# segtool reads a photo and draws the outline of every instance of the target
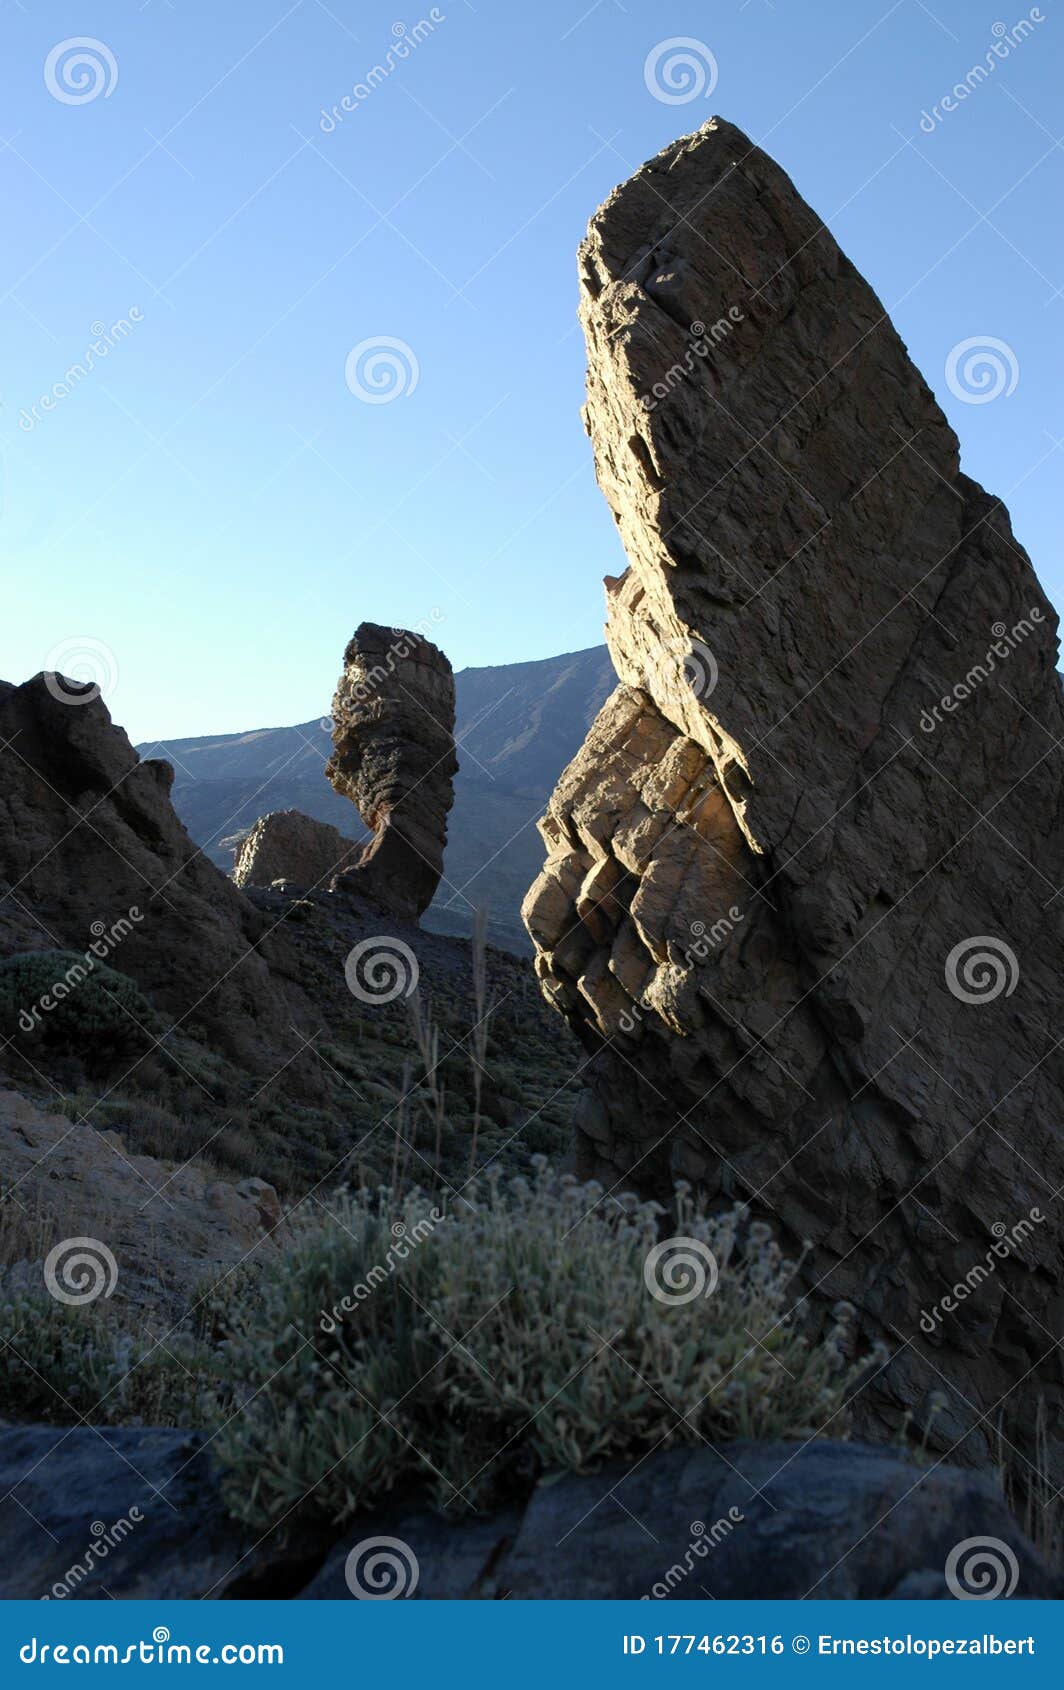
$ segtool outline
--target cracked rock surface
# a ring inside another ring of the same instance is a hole
[[[781,169],[733,126],[717,119],[661,152],[605,201],[580,248],[581,319],[588,346],[587,421],[598,477],[629,557],[625,575],[608,583],[608,641],[619,682],[558,785],[541,828],[549,855],[524,907],[543,989],[591,1051],[577,1160],[608,1187],[666,1193],[681,1175],[721,1202],[747,1198],[795,1253],[812,1242],[803,1270],[814,1300],[849,1298],[894,1353],[888,1368],[863,1394],[862,1410],[880,1433],[911,1410],[921,1425],[938,1390],[931,1441],[967,1460],[985,1458],[998,1423],[1030,1459],[1040,1402],[1051,1430],[1040,1459],[1059,1472],[1064,1310],[1060,1209],[1064,1170],[1060,964],[1064,919],[1060,744],[1064,729],[1055,617],[1002,504],[960,471],[958,441],[877,298]]]

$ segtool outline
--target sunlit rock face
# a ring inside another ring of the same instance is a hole
[[[590,1049],[577,1159],[611,1189],[665,1191],[682,1175],[719,1200],[749,1199],[795,1252],[811,1240],[802,1274],[817,1298],[852,1299],[895,1357],[867,1394],[868,1412],[892,1424],[942,1390],[932,1437],[977,1457],[999,1419],[1029,1452],[1039,1398],[1059,1425],[1064,1319],[1060,1219],[1064,1161],[1061,954],[1064,933],[1061,705],[1055,617],[1002,505],[960,472],[958,441],[876,297],[779,167],[731,125],[716,120],[662,152],[606,200],[580,249],[581,315],[589,358],[586,416],[598,478],[629,556],[625,576],[608,582],[608,643],[620,681],[558,785],[542,825],[548,859],[524,906],[544,990]]]
[[[325,770],[336,791],[351,799],[373,836],[357,861],[335,877],[334,888],[365,898],[403,918],[416,919],[428,907],[440,882],[457,764],[454,741],[455,695],[452,665],[440,649],[414,632],[362,623],[348,644],[332,708],[334,750]]]
[[[238,886],[268,887],[279,881],[289,882],[298,887],[312,889],[329,884],[338,871],[360,853],[360,847],[329,824],[305,815],[294,809],[269,812],[257,820],[237,848],[232,878]]]

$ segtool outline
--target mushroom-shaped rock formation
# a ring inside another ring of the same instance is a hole
[[[365,898],[402,919],[417,919],[430,904],[440,881],[457,764],[454,739],[455,693],[452,667],[442,651],[415,632],[362,623],[347,646],[332,709],[334,750],[325,770],[335,790],[352,800],[373,836],[357,860],[334,877],[334,889]]]

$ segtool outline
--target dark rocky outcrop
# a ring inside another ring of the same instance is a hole
[[[851,1299],[895,1352],[891,1367],[859,1406],[887,1426],[945,1392],[932,1437],[966,1458],[983,1458],[999,1421],[1027,1458],[1062,1471],[1059,1335],[1064,1307],[1061,998],[1064,707],[1056,667],[1056,618],[1001,504],[960,472],[958,441],[877,299],[781,169],[732,125],[716,120],[662,152],[606,200],[580,249],[581,309],[589,356],[587,416],[598,476],[629,556],[629,570],[608,586],[608,640],[620,682],[558,786],[542,827],[549,859],[524,908],[544,990],[594,1053],[580,1129],[580,1163],[610,1185],[664,1192],[682,1174],[722,1201],[749,1199],[796,1250],[808,1238],[807,1283],[822,1297]],[[1050,1448],[1037,1455],[1034,1422],[1043,1402]]]
[[[173,767],[162,760],[141,761],[97,695],[82,701],[73,685],[39,675],[0,696],[0,955],[50,947],[83,953],[96,942],[99,957],[143,987],[165,1018],[163,1027],[203,1027],[216,1047],[253,1072],[274,1073],[298,1045],[292,1024],[300,999],[282,990],[269,965],[272,947],[267,923],[246,899],[192,843],[169,802]]]
[[[308,1564],[297,1548],[287,1551],[279,1539],[255,1552],[225,1514],[203,1437],[181,1430],[34,1426],[0,1430],[0,1524],[11,1555],[0,1577],[0,1599],[197,1599],[208,1597],[267,1595],[308,1575]]]
[[[243,1538],[225,1515],[203,1437],[182,1431],[29,1427],[0,1431],[0,1515],[7,1552],[0,1575],[0,1597],[179,1598],[268,1596],[350,1600],[354,1593],[344,1572],[352,1549],[390,1539],[398,1576],[418,1599],[773,1598],[953,1598],[959,1586],[1020,1599],[1060,1597],[1061,1585],[1016,1525],[991,1480],[950,1466],[919,1469],[896,1451],[844,1443],[734,1444],[725,1459],[708,1449],[658,1451],[628,1471],[621,1466],[540,1485],[526,1504],[455,1523],[409,1505],[355,1520],[335,1543],[292,1530]],[[981,1563],[973,1558],[970,1539],[984,1544]]]
[[[362,623],[344,651],[344,668],[333,702],[333,753],[325,770],[335,789],[352,800],[373,836],[356,863],[335,877],[334,888],[366,899],[400,916],[417,919],[429,905],[439,885],[457,762],[454,746],[455,699],[453,671],[444,653],[417,633]]]

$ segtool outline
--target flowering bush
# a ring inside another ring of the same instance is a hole
[[[428,1230],[429,1199],[416,1191],[396,1207],[385,1192],[338,1195],[328,1221],[302,1236],[266,1273],[251,1304],[236,1313],[223,1361],[229,1399],[239,1405],[215,1439],[232,1513],[261,1528],[299,1507],[341,1523],[401,1483],[426,1481],[449,1512],[478,1507],[558,1469],[582,1470],[658,1447],[734,1439],[846,1435],[846,1400],[870,1360],[854,1361],[854,1310],[840,1303],[825,1334],[814,1342],[792,1311],[796,1264],[786,1261],[765,1223],[747,1224],[741,1207],[713,1217],[693,1207],[686,1187],[678,1187],[674,1237],[660,1240],[662,1208],[557,1177],[539,1157],[531,1180],[490,1178],[470,1186]]]

